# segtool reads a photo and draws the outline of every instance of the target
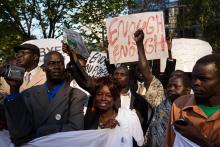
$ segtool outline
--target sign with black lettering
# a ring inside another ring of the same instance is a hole
[[[87,61],[86,68],[86,72],[87,72],[89,76],[94,77],[100,77],[107,76],[108,74],[107,68],[105,64],[105,59],[107,58],[107,54],[106,53],[98,52],[92,52],[90,55],[90,56]]]
[[[62,45],[61,41],[56,39],[51,38],[47,39],[44,39],[30,40],[23,43],[28,43],[33,44],[39,47],[40,51],[40,57],[39,64],[37,65],[41,66],[44,62],[44,55],[51,51],[57,51],[61,53],[64,57],[65,61],[65,65],[70,61],[69,56],[67,54],[63,53],[62,49]]]

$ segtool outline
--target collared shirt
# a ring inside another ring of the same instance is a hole
[[[130,90],[125,94],[121,94],[120,96],[121,104],[121,108],[125,108],[129,109],[130,107],[131,98],[131,94]]]
[[[0,77],[0,103],[3,103],[4,97],[10,93],[10,88],[7,83],[3,77]]]
[[[40,68],[38,65],[37,67],[30,71],[31,72],[26,72],[24,73],[24,77],[26,77],[29,73],[30,75],[30,79],[28,80],[31,80],[33,76],[37,73],[38,69],[39,68]]]
[[[139,82],[138,80],[138,88],[137,93],[139,93],[141,95],[145,95],[146,91],[146,89],[144,83],[145,82]]]
[[[5,99],[8,101],[11,101],[15,99],[22,94],[18,93],[13,93],[11,94],[10,94],[6,96],[5,95]]]
[[[200,131],[203,136],[216,145],[220,146],[220,110],[219,110],[212,115],[213,116],[207,117],[205,114],[196,104],[195,100],[194,95],[187,95],[179,98],[173,103],[168,125],[166,135],[166,142],[164,146],[169,147],[173,146],[173,143],[175,138],[175,134],[172,127],[174,122],[180,118],[183,118],[188,121],[192,124]]]
[[[61,88],[64,84],[64,82],[61,83],[55,87],[53,88],[55,89],[50,90],[47,84],[46,82],[45,84],[46,89],[47,91],[48,97],[48,101],[51,102],[57,93]]]

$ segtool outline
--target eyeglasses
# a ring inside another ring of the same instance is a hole
[[[20,55],[25,55],[33,53],[34,52],[29,51],[25,51],[21,50],[22,51],[17,51],[19,52],[15,53],[15,57],[19,56]]]

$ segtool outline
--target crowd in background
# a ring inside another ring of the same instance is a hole
[[[15,58],[7,60],[4,64],[16,65],[25,69],[24,77],[20,80],[1,77],[0,90],[1,97],[0,114],[0,130],[4,129],[9,131],[10,137],[15,146],[20,146],[36,138],[60,132],[83,130],[92,130],[109,128],[113,129],[118,126],[123,126],[123,122],[128,120],[133,115],[137,115],[138,121],[131,121],[133,131],[133,146],[141,146],[158,147],[162,146],[171,147],[178,144],[182,140],[177,138],[177,133],[198,145],[207,147],[220,146],[220,55],[216,54],[211,54],[201,58],[196,63],[190,76],[182,70],[175,70],[176,59],[172,59],[172,38],[167,39],[168,51],[168,55],[165,71],[156,75],[153,73],[154,67],[150,67],[149,63],[145,54],[143,42],[144,36],[143,31],[139,29],[134,33],[134,37],[138,52],[138,61],[127,66],[122,64],[118,67],[109,64],[108,58],[105,62],[108,70],[109,76],[97,78],[93,78],[88,75],[85,70],[86,59],[70,49],[68,45],[63,42],[62,47],[63,51],[69,55],[70,61],[65,68],[63,55],[56,51],[51,51],[44,56],[44,63],[40,68],[38,65],[40,54],[39,48],[34,45],[25,43],[14,47]],[[120,115],[125,110],[131,111],[124,117]]]

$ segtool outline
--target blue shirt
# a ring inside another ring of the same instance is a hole
[[[5,98],[7,101],[11,101],[15,99],[17,97],[21,95],[20,93],[13,93],[11,94],[6,96]]]
[[[47,91],[48,97],[48,101],[51,102],[52,101],[54,97],[64,84],[64,80],[63,82],[56,86],[54,86],[56,87],[51,90],[49,88],[47,84],[46,82],[45,85]]]

